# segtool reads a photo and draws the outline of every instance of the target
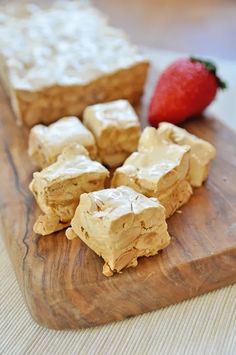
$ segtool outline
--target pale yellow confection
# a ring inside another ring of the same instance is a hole
[[[80,195],[85,192],[95,191],[104,188],[105,181],[109,174],[108,170],[98,162],[93,161],[89,158],[87,150],[82,146],[76,144],[66,147],[58,158],[56,162],[39,172],[33,173],[33,179],[30,185],[30,189],[34,196],[40,208],[44,214],[38,218],[34,226],[34,231],[39,234],[46,235],[62,229],[69,225],[80,199]]]
[[[72,115],[80,117],[86,106],[100,102],[111,101],[116,99],[125,98],[134,104],[138,104],[143,91],[149,64],[148,59],[140,53],[139,49],[131,43],[123,32],[111,26],[105,16],[86,1],[42,1],[40,5],[25,3],[21,1],[0,7],[0,74],[6,90],[10,97],[12,105],[19,122],[23,122],[30,126],[40,123],[48,124],[62,117]]]
[[[48,126],[42,125],[37,125],[32,128],[30,132],[29,141],[29,147],[28,151],[31,158],[34,163],[40,168],[44,168],[53,163],[54,163],[59,155],[63,150],[66,146],[77,143],[84,146],[88,151],[92,159],[95,159],[97,155],[97,149],[96,145],[95,140],[92,133],[83,125],[77,117],[70,116],[62,118],[56,122]]]
[[[111,167],[116,167],[122,164],[129,155],[137,149],[137,147],[140,135],[140,125],[139,120],[133,108],[127,100],[117,100],[112,102],[93,105],[86,108],[83,115],[83,122],[87,128],[91,130],[95,137],[98,148],[99,157],[103,163]]]
[[[164,122],[162,124],[161,122],[157,131],[160,136],[170,141],[179,145],[188,145],[191,147],[190,154],[190,164],[188,178],[189,181],[192,186],[197,187],[201,186],[208,176],[210,162],[216,156],[216,151],[213,145],[206,141],[188,132],[184,129],[176,126],[170,123]]]
[[[157,254],[159,250],[164,248],[170,243],[170,237],[167,230],[167,225],[165,221],[165,212],[164,208],[157,199],[148,198],[128,187],[123,186],[118,188],[114,188],[88,193],[81,195],[80,202],[71,223],[71,228],[67,229],[66,235],[71,239],[77,236],[85,242],[93,251],[104,259],[105,263],[103,268],[103,272],[106,276],[110,276],[115,272],[120,272],[122,269],[137,265],[137,258],[143,256],[151,256]]]
[[[146,127],[142,134],[139,142],[138,151],[133,153],[124,163],[122,167],[118,168],[115,172],[112,181],[112,186],[115,187],[123,185],[129,186],[147,196],[157,197],[166,210],[166,218],[170,217],[178,208],[188,201],[192,193],[192,189],[187,180],[187,176],[189,168],[189,157],[190,147],[186,145],[180,146],[163,140],[157,133],[156,129],[151,127]]]

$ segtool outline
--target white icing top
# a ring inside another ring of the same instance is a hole
[[[167,189],[177,182],[181,180],[186,176],[189,166],[189,158],[185,155],[189,152],[190,147],[186,145],[180,146],[163,140],[157,133],[156,128],[148,127],[144,129],[139,142],[138,152],[135,152],[128,157],[123,166],[117,169],[117,173],[124,173],[134,179],[138,179],[140,184],[151,187],[154,189],[158,187],[159,191]]]
[[[127,100],[116,100],[116,101],[88,106],[85,110],[83,116],[83,120],[84,124],[91,128],[96,135],[99,136],[102,130],[108,127],[113,127],[125,129],[131,127],[135,127],[139,126],[139,121],[137,116],[133,108]]]
[[[88,157],[88,152],[82,145],[76,144],[77,145],[72,145],[64,149],[63,153],[59,156],[57,162],[51,165],[44,169],[40,172],[35,172],[33,175],[35,179],[44,179],[48,182],[53,182],[66,179],[75,178],[86,173],[96,173],[105,174],[105,176],[109,176],[108,170],[101,164],[99,162],[93,161]]]
[[[49,126],[45,126],[40,124],[33,127],[31,131],[38,139],[50,155],[51,156],[55,157],[62,152],[63,148],[70,144],[74,143],[78,143],[86,147],[90,146],[95,145],[95,140],[92,134],[81,122],[77,117],[71,116],[62,118]]]
[[[81,1],[55,3],[51,7],[44,9],[35,5],[29,4],[19,10],[9,6],[0,12],[0,53],[8,66],[11,85],[15,88],[34,91],[55,85],[82,85],[104,75],[132,65],[141,61],[145,60],[136,47],[130,44],[123,32],[108,25],[107,20],[97,10]]]
[[[216,156],[216,151],[213,145],[206,141],[190,133],[184,129],[167,122],[161,122],[157,131],[160,136],[173,142],[180,145],[189,145],[191,148],[191,155],[203,165],[207,164]]]
[[[117,188],[113,188],[92,192],[87,195],[91,201],[91,205],[89,211],[90,215],[99,218],[111,220],[115,220],[123,216],[131,213],[134,214],[139,214],[144,210],[150,208],[159,208],[161,213],[163,213],[163,208],[157,199],[153,198],[149,198],[137,192],[129,187],[123,186]]]

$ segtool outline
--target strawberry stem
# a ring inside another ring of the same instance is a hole
[[[207,70],[214,75],[217,80],[218,86],[219,88],[223,89],[223,90],[227,88],[227,86],[226,82],[221,79],[217,74],[217,69],[216,65],[212,62],[207,60],[204,60],[200,58],[194,57],[191,56],[190,58],[191,62],[198,62],[204,65]]]

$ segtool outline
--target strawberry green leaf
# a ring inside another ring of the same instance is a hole
[[[191,56],[190,58],[191,62],[198,62],[204,65],[207,70],[214,75],[217,80],[218,86],[218,87],[222,89],[226,89],[227,87],[227,86],[226,82],[221,79],[217,74],[217,69],[216,65],[212,62],[208,60],[204,60],[200,58],[194,57]]]

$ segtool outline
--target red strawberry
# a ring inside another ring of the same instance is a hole
[[[166,121],[177,124],[192,116],[200,114],[215,98],[218,88],[224,89],[227,85],[217,76],[216,67],[213,63],[196,58],[190,57],[192,58],[178,60],[168,67],[161,75],[154,91],[150,104],[148,118],[151,125],[156,126],[162,121]]]

